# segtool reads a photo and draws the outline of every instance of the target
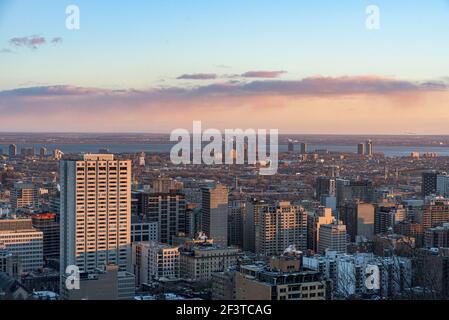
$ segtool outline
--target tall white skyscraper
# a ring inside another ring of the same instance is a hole
[[[116,160],[112,154],[88,154],[81,160],[63,160],[60,165],[61,205],[61,275],[68,265],[77,265],[81,272],[93,272],[97,269],[109,264],[119,265],[120,270],[130,270],[131,237],[131,160]]]

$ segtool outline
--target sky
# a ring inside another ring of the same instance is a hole
[[[201,121],[206,128],[275,128],[284,133],[363,134],[448,134],[449,107],[449,0],[371,0],[313,0],[231,0],[221,1],[199,0],[133,0],[129,1],[83,0],[0,0],[0,131],[63,132],[168,132],[177,128],[191,128],[193,121]],[[69,30],[66,26],[66,7],[75,4],[80,10],[80,30]],[[379,7],[379,29],[371,30],[365,24],[370,15],[366,11],[369,4]]]

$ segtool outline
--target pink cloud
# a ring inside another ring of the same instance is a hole
[[[283,75],[283,74],[288,73],[285,71],[250,71],[241,75],[242,77],[249,78],[277,78]]]

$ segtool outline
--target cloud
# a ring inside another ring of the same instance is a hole
[[[44,37],[33,35],[34,36],[26,37],[17,37],[10,39],[10,43],[12,46],[19,47],[26,47],[32,49],[36,49],[40,46],[44,45],[46,43],[46,39]]]
[[[23,37],[16,37],[9,40],[9,44],[12,46],[19,48],[27,48],[35,50],[44,45],[48,43],[55,45],[61,44],[63,42],[63,38],[61,37],[55,37],[48,40],[44,37],[35,35],[31,36]]]
[[[395,93],[403,93],[447,90],[449,86],[444,80],[417,82],[372,76],[361,76],[353,77],[345,76],[343,77],[314,77],[288,81],[284,80],[260,80],[248,82],[231,81],[198,86],[190,88],[182,87],[175,87],[153,88],[145,90],[124,89],[116,90],[73,86],[69,85],[45,86],[39,86],[24,88],[17,88],[12,90],[0,91],[0,97],[25,97],[86,96],[137,96],[147,98],[153,97],[170,99],[179,97],[218,96],[216,95],[231,96],[276,95],[283,96],[342,96],[362,94],[370,94],[381,95]]]
[[[305,131],[324,130],[339,132],[370,130],[374,133],[386,128],[405,131],[401,125],[416,126],[416,132],[425,132],[424,127],[434,130],[449,120],[449,112],[446,107],[449,101],[448,84],[443,80],[419,82],[372,76],[347,77],[316,77],[290,81],[274,80],[258,80],[250,82],[239,82],[235,81],[188,87],[175,86],[140,90],[130,89],[116,90],[65,85],[49,86],[38,86],[0,91],[0,126],[1,130],[98,131],[145,131],[164,132],[171,128],[184,127],[193,120],[204,120],[210,127],[223,128],[247,127],[258,128],[281,128],[294,131],[299,127]],[[84,119],[79,121],[72,121],[68,119]]]
[[[51,42],[51,43],[56,45],[57,44],[61,44],[63,42],[63,38],[59,37],[56,37],[52,39]]]
[[[0,49],[0,53],[7,54],[13,53],[15,52],[11,50],[6,48],[2,48],[4,49]]]
[[[186,74],[182,75],[177,78],[179,80],[209,80],[216,79],[218,75],[214,74],[209,74],[199,73],[197,74]]]
[[[249,78],[277,78],[281,76],[287,72],[284,71],[249,71],[241,75],[242,77]]]

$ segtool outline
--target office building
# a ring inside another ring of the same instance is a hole
[[[213,186],[202,187],[202,205],[201,210],[202,230],[209,238],[214,239],[215,245],[226,247],[228,243],[228,191],[227,187],[221,184]]]
[[[118,265],[121,270],[129,270],[130,266],[131,242],[131,202],[131,161],[115,159],[113,154],[87,154],[80,160],[63,160],[60,164],[61,206],[61,254],[61,271],[71,264],[79,267],[81,272],[91,273],[98,269],[110,264]]]
[[[392,232],[394,229],[396,224],[400,223],[406,219],[406,209],[402,205],[392,204],[383,204],[376,206],[375,215],[375,234],[379,234],[383,233]]]
[[[57,218],[56,214],[50,213],[44,214],[36,214],[32,215],[32,224],[33,228],[42,232],[43,234],[43,252],[44,258],[51,259],[59,259],[60,251],[60,227]]]
[[[321,199],[322,196],[336,196],[336,179],[331,177],[318,177],[317,180],[316,191],[316,195],[317,199]]]
[[[236,246],[242,249],[243,245],[243,219],[245,212],[245,201],[240,199],[234,199],[229,201],[228,216],[228,246]]]
[[[367,203],[363,203],[356,201],[347,201],[339,209],[340,214],[339,217],[342,222],[346,225],[347,231],[351,242],[355,242],[359,239],[360,240],[372,240],[374,235],[375,223],[375,207],[371,204]]]
[[[424,246],[428,248],[445,248],[449,247],[449,223],[444,223],[443,225],[432,228],[425,230],[424,235]]]
[[[301,143],[300,146],[300,152],[303,156],[304,155],[308,153],[308,144],[306,143]]]
[[[336,222],[334,223],[321,225],[320,230],[320,236],[318,242],[318,254],[325,254],[326,250],[335,251],[339,253],[346,253],[347,250],[348,238],[346,226],[340,222]]]
[[[436,195],[439,196],[445,197],[449,196],[449,175],[446,173],[442,174],[437,175],[436,190]]]
[[[13,189],[11,193],[11,207],[13,212],[17,212],[15,211],[19,209],[38,208],[38,190],[33,184],[27,183],[15,183]]]
[[[172,237],[177,235],[180,232],[185,233],[186,227],[186,204],[185,195],[176,190],[172,190],[168,193],[141,193],[141,198],[143,219],[151,223],[157,223],[158,231],[158,241],[164,243],[172,243]]]
[[[307,225],[308,231],[308,241],[307,248],[312,250],[316,253],[318,250],[318,244],[320,237],[320,228],[322,225],[331,224],[334,222],[335,218],[332,214],[332,210],[329,208],[322,208],[315,213],[308,213],[308,221]]]
[[[43,234],[42,232],[32,228],[32,224],[30,219],[24,220],[0,220],[0,248],[5,250],[18,257],[20,261],[23,272],[29,272],[37,270],[43,267]]]

